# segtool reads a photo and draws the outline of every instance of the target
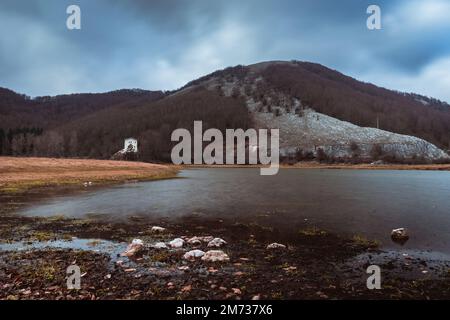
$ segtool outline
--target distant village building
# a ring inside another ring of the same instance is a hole
[[[126,152],[132,152],[137,153],[138,151],[138,143],[136,139],[134,138],[126,138],[124,142],[124,147],[123,151]]]
[[[131,137],[124,140],[124,148],[115,153],[111,158],[114,160],[126,160],[131,161],[138,160],[138,143],[137,139]]]

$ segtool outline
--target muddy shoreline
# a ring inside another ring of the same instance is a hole
[[[33,194],[5,195],[0,199],[0,299],[257,299],[450,299],[450,265],[448,261],[433,260],[425,254],[387,252],[379,249],[376,242],[360,237],[342,237],[311,226],[289,233],[249,221],[191,216],[176,220],[166,219],[151,220],[138,216],[130,216],[125,221],[103,220],[93,217],[85,219],[26,217],[16,215],[15,211],[31,199],[36,200],[45,195],[84,191],[71,188],[61,189],[35,190]],[[191,261],[183,260],[183,253],[193,249],[209,250],[205,244],[195,245],[186,244],[180,249],[156,249],[151,246],[157,242],[168,242],[174,238],[183,237],[187,239],[193,236],[210,236],[223,238],[228,243],[222,249],[231,259],[227,262],[205,262],[198,259]],[[380,265],[382,272],[382,290],[368,290],[366,286],[367,267],[372,264]],[[66,286],[66,268],[75,263],[82,271],[81,290],[68,290]],[[137,256],[130,258],[119,255],[135,237],[144,240],[144,248]],[[274,242],[286,245],[286,249],[268,250],[267,245]],[[154,225],[166,228],[166,232],[156,233],[151,230]]]

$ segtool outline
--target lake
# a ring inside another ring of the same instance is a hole
[[[153,219],[164,218],[178,218],[191,216],[255,222],[290,232],[296,232],[303,227],[314,226],[347,235],[358,234],[381,241],[384,248],[400,248],[389,239],[392,228],[405,227],[409,229],[411,238],[401,249],[429,250],[450,254],[450,171],[335,170],[325,169],[281,169],[276,176],[261,176],[257,168],[202,168],[181,171],[178,179],[131,183],[100,189],[87,189],[85,193],[59,196],[28,204],[18,212],[28,216],[42,216],[63,215],[71,217],[83,217],[87,215],[103,216],[112,219],[120,219],[132,216],[141,216]]]

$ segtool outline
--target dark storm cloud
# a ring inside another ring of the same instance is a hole
[[[131,2],[127,2],[119,0],[114,0],[109,3],[123,10],[132,13],[134,17],[145,22],[159,30],[168,31],[179,33],[189,32],[189,28],[191,27],[194,20],[199,20],[206,19],[208,24],[213,25],[221,17],[225,3],[217,1],[209,1],[163,0],[150,1],[146,0],[136,0]]]
[[[2,34],[0,41],[0,85],[33,95],[86,91],[103,91],[126,87],[140,87],[150,89],[173,89],[196,77],[230,65],[247,64],[265,60],[296,59],[318,62],[363,80],[401,90],[414,91],[450,100],[449,92],[450,78],[442,70],[450,65],[450,51],[449,30],[450,4],[444,0],[375,1],[357,0],[326,1],[292,0],[277,1],[237,0],[164,0],[159,1],[137,0],[132,1],[114,0],[37,0],[23,1],[1,0],[0,5],[0,26]],[[374,2],[382,8],[383,30],[370,32],[366,27],[366,8]],[[82,11],[82,31],[68,31],[65,26],[66,9],[69,4],[79,4]],[[429,79],[437,78],[433,86]]]

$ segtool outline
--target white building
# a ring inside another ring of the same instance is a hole
[[[137,153],[138,151],[138,144],[136,139],[132,138],[126,138],[124,142],[124,147],[123,151],[126,152],[132,152]]]

